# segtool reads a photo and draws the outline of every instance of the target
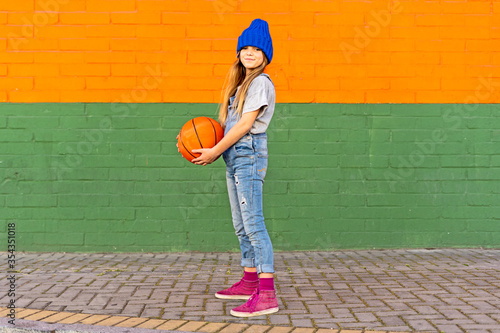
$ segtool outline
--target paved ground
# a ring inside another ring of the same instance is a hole
[[[16,308],[112,316],[148,318],[179,323],[225,323],[232,327],[264,327],[313,328],[302,332],[316,332],[321,329],[446,332],[500,332],[500,250],[468,249],[445,249],[431,250],[417,249],[413,250],[379,250],[320,252],[275,252],[276,284],[281,310],[276,314],[246,319],[232,317],[228,311],[244,302],[239,300],[221,301],[212,295],[217,291],[228,287],[241,278],[240,255],[235,253],[82,254],[68,253],[17,253]],[[0,292],[0,306],[5,307],[10,299],[7,295],[7,283],[3,283]],[[187,331],[173,326],[168,326],[172,329]]]

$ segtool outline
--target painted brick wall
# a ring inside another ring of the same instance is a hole
[[[498,104],[454,105],[430,104],[355,105],[343,104],[279,104],[269,130],[269,168],[264,187],[264,212],[267,226],[276,250],[298,250],[352,248],[499,246],[500,231],[498,227],[500,180],[500,126],[497,120]],[[213,116],[216,104],[133,104],[116,107],[106,103],[70,104],[6,104],[2,106],[3,119],[0,125],[0,139],[2,143],[0,202],[3,223],[16,222],[18,250],[39,251],[214,251],[239,250],[232,225],[225,181],[225,166],[221,158],[208,167],[195,166],[183,159],[175,150],[175,137],[185,120],[200,115]],[[0,238],[0,243],[5,244],[7,228],[4,223]]]
[[[480,78],[498,78],[500,74],[500,1],[362,1],[290,0],[265,1],[207,0],[18,0],[2,1],[0,9],[0,102],[148,102],[219,103],[225,75],[236,54],[237,38],[255,17],[269,21],[275,51],[272,63],[266,70],[276,84],[277,103],[499,103],[500,95],[478,96],[476,90]],[[140,91],[130,98],[130,91]]]
[[[225,75],[236,55],[237,36],[257,17],[268,20],[275,50],[272,64],[266,70],[276,84],[277,101],[275,115],[268,131],[270,157],[264,192],[266,222],[276,250],[359,248],[471,246],[498,247],[500,243],[498,195],[500,187],[500,129],[498,123],[500,92],[500,1],[354,1],[280,0],[274,1],[198,0],[21,0],[0,2],[0,103],[0,246],[6,249],[7,223],[16,223],[18,251],[212,251],[239,250],[231,223],[222,159],[204,169],[187,163],[175,150],[175,135],[189,118],[205,115],[215,118]]]

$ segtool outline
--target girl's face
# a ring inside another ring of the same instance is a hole
[[[264,58],[264,54],[262,50],[259,48],[252,46],[244,46],[240,51],[240,60],[245,67],[247,69],[251,69],[255,68],[259,66],[263,63]]]

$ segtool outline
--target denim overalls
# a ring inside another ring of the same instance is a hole
[[[239,241],[241,252],[241,267],[256,267],[259,273],[274,273],[273,252],[272,244],[264,222],[263,209],[263,185],[268,163],[267,135],[265,132],[258,134],[247,133],[222,154],[226,165],[226,179],[234,229]],[[238,119],[230,113],[234,110],[229,109],[233,103],[235,96],[231,96],[228,110],[228,117],[226,121],[225,134],[237,123]]]

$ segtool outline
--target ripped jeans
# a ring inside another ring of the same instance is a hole
[[[268,163],[267,133],[253,134],[248,133],[223,153],[223,158],[226,164],[226,176],[233,223],[239,241],[241,252],[241,267],[256,267],[258,273],[274,273],[273,252],[272,244],[264,222],[263,211],[263,185]]]

